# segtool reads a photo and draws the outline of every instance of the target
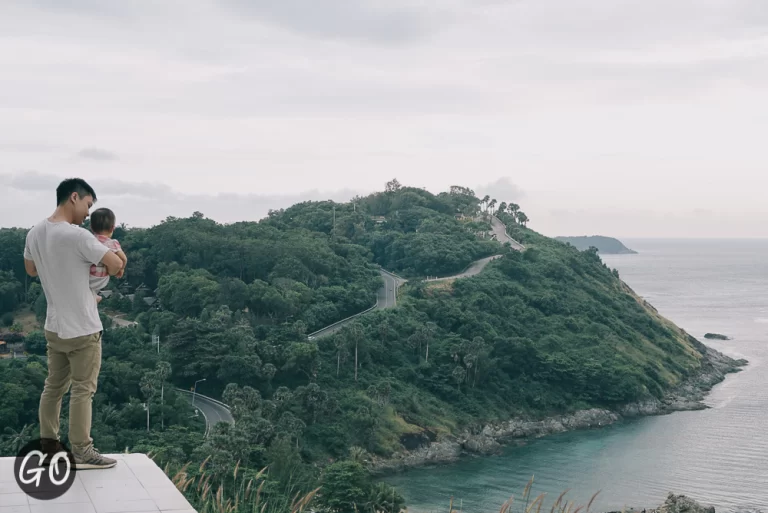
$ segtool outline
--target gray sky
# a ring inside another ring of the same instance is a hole
[[[548,235],[768,237],[767,177],[768,147],[763,140],[768,116],[768,13],[763,0],[442,0],[438,1],[368,0],[179,0],[118,2],[99,0],[5,0],[0,3],[0,167],[0,226],[31,225],[51,212],[56,181],[78,175],[99,186],[100,205],[109,206],[129,225],[146,226],[171,215],[186,216],[197,210],[222,222],[261,218],[269,210],[307,199],[345,199],[381,189],[389,179],[439,192],[456,183],[522,206],[536,230]]]

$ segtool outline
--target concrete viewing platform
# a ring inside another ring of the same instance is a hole
[[[107,455],[118,460],[117,465],[111,469],[99,470],[83,470],[76,473],[72,487],[62,496],[52,500],[38,500],[27,495],[19,487],[13,476],[15,457],[0,458],[0,513],[145,513],[149,512],[172,513],[197,513],[165,473],[153,461],[143,454],[111,454]]]

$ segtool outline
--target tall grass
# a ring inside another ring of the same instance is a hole
[[[316,500],[319,496],[320,486],[306,493],[296,492],[291,496],[280,494],[265,494],[264,486],[268,482],[265,478],[266,466],[253,476],[246,478],[240,471],[239,461],[231,476],[219,477],[205,468],[210,456],[196,469],[190,470],[190,463],[186,464],[173,474],[171,478],[174,484],[190,501],[199,513],[301,513],[305,512],[310,513],[320,510]],[[516,502],[513,495],[502,504],[499,513],[566,513],[590,513],[590,509],[600,492],[594,494],[586,506],[570,501],[565,498],[570,489],[563,491],[549,508],[545,507],[546,494],[540,494],[533,498],[531,493],[534,481],[533,476],[524,488],[520,501]],[[463,508],[456,509],[452,496],[446,513],[464,513]],[[356,508],[354,512],[340,512],[343,513],[364,513],[364,508]],[[169,476],[170,466],[166,465],[165,471]]]
[[[191,463],[187,463],[176,472],[172,472],[169,465],[165,465],[165,470],[178,490],[182,492],[199,513],[301,513],[308,510],[309,505],[315,497],[319,488],[304,494],[297,492],[292,497],[275,493],[267,494],[265,488],[267,482],[265,474],[267,466],[248,478],[242,470],[238,461],[231,475],[221,476],[206,467],[211,457],[207,457],[199,467],[190,469]]]

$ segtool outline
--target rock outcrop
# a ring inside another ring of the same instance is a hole
[[[541,419],[515,418],[507,421],[474,426],[456,434],[437,437],[427,429],[422,433],[405,435],[401,440],[404,450],[395,454],[390,458],[373,458],[369,463],[369,469],[374,474],[387,474],[413,467],[454,462],[464,455],[493,455],[501,451],[502,444],[517,440],[535,438],[580,429],[600,428],[617,422],[624,418],[666,414],[675,411],[706,409],[702,401],[714,385],[722,381],[728,373],[735,372],[748,363],[744,360],[735,360],[703,344],[689,335],[690,343],[703,354],[702,366],[696,374],[691,376],[661,399],[651,398],[619,407],[614,411],[596,408]]]

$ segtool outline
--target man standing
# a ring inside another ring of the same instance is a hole
[[[39,276],[47,302],[45,333],[47,343],[48,373],[39,407],[40,435],[44,446],[58,447],[61,403],[71,385],[69,429],[69,439],[77,470],[114,467],[116,460],[101,455],[94,447],[90,434],[92,419],[92,398],[96,390],[101,363],[101,339],[103,327],[99,317],[96,300],[89,287],[89,273],[92,264],[103,264],[111,275],[115,275],[123,268],[123,262],[91,233],[79,226],[87,218],[96,198],[94,190],[83,179],[75,178],[62,181],[56,190],[57,207],[53,215],[37,224],[28,232],[24,254],[26,272],[31,276]]]

